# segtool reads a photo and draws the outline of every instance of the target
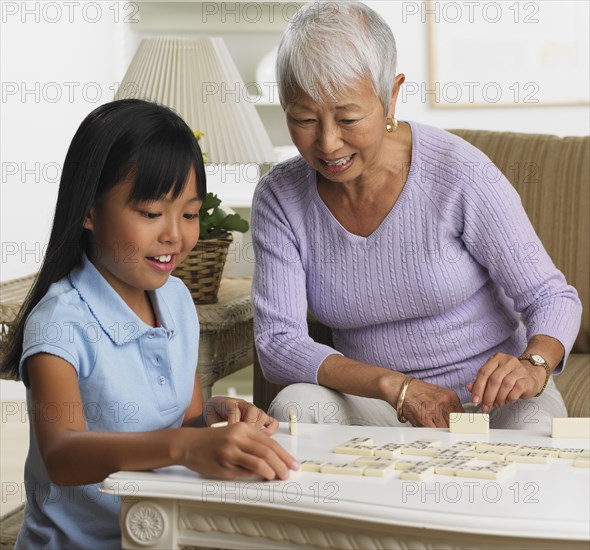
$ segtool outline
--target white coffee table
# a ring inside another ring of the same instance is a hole
[[[437,475],[424,482],[401,481],[399,472],[386,479],[330,475],[300,471],[284,482],[232,482],[207,479],[183,467],[170,467],[151,472],[117,472],[103,482],[101,491],[122,496],[121,521],[123,548],[175,548],[186,545],[233,549],[322,548],[481,548],[588,549],[590,545],[590,473],[588,469],[574,468],[572,460],[554,459],[550,464],[517,464],[515,472],[500,481],[472,479]],[[331,454],[334,446],[356,436],[372,437],[378,445],[390,442],[408,442],[424,438],[441,439],[443,447],[462,440],[495,441],[559,447],[589,448],[589,440],[558,440],[513,430],[494,430],[484,436],[450,434],[447,430],[299,424],[297,437],[288,436],[286,425],[282,424],[275,438],[298,459],[319,459],[350,463],[357,457]]]

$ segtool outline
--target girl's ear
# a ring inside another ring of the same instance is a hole
[[[92,231],[94,231],[94,223],[93,221],[95,213],[94,207],[92,207],[84,222],[83,227],[85,229]]]

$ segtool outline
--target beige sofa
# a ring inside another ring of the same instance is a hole
[[[527,212],[546,249],[559,269],[564,273],[569,283],[577,289],[584,308],[581,328],[565,370],[554,379],[563,395],[570,416],[590,417],[590,166],[590,137],[559,137],[547,135],[471,130],[450,130],[483,151],[502,171],[518,191]],[[254,372],[254,402],[265,411],[281,387],[265,380],[255,353]],[[331,344],[331,334],[328,328],[310,320],[310,334],[316,341]]]

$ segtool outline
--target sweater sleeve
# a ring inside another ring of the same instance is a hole
[[[255,341],[261,367],[265,376],[269,381],[286,385],[301,382],[317,384],[317,371],[328,355],[341,354],[332,348],[315,342],[308,336],[307,313],[306,276],[302,263],[299,243],[286,215],[286,209],[298,209],[297,202],[301,200],[297,193],[281,202],[267,183],[273,175],[272,171],[258,185],[253,199],[252,216],[252,234],[256,260],[252,294],[255,313],[254,317]],[[288,180],[281,185],[290,185]]]
[[[565,277],[557,268],[544,248],[525,211],[518,193],[507,179],[485,154],[469,145],[464,151],[465,155],[461,162],[468,168],[460,201],[462,208],[462,238],[469,253],[488,270],[491,277],[514,302],[515,310],[519,312],[527,330],[527,342],[535,335],[548,335],[560,341],[565,349],[564,358],[553,373],[558,374],[564,368],[580,327],[582,306],[575,288],[567,283]]]

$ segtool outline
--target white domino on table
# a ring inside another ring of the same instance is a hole
[[[515,463],[497,462],[491,462],[485,466],[471,465],[467,464],[456,469],[455,474],[458,477],[463,477],[498,480],[515,470]]]
[[[460,452],[460,456],[475,459],[486,461],[497,462],[501,462],[505,461],[506,454],[497,451],[491,450],[468,450]]]
[[[386,477],[395,474],[395,469],[394,464],[375,463],[373,464],[366,464],[363,473],[364,476],[377,477]]]
[[[472,460],[467,458],[468,459],[460,459],[448,460],[440,463],[436,463],[434,472],[438,475],[446,475],[455,476],[458,469],[469,466],[474,463]]]
[[[421,462],[411,461],[397,460],[394,465],[395,470],[399,470],[403,471],[408,470],[414,467],[415,465],[420,463]]]
[[[296,436],[297,434],[297,416],[296,412],[292,409],[289,409],[289,432],[291,436]]]
[[[357,464],[340,464],[331,462],[327,462],[322,464],[320,468],[320,473],[325,474],[350,475],[362,476],[366,466]]]
[[[367,438],[355,437],[339,445],[342,446],[350,446],[359,445],[373,447],[375,446],[374,440],[371,438]]]
[[[325,474],[358,476],[381,477],[386,477],[395,473],[395,462],[383,459],[383,462],[363,463],[337,463],[307,460],[301,462],[301,470]]]
[[[445,450],[453,451],[472,450],[476,449],[479,443],[475,441],[460,441],[453,444]]]
[[[404,446],[404,444],[398,443],[389,443],[375,449],[374,455],[377,457],[390,458],[399,457],[401,454],[401,450]]]
[[[551,437],[556,438],[571,438],[590,439],[590,418],[580,418],[576,417],[566,418],[558,418],[554,417],[552,420],[552,426]]]
[[[393,465],[398,461],[395,459],[391,459],[382,457],[368,456],[362,456],[355,460],[354,464],[371,465],[382,464]]]
[[[388,443],[377,447],[372,438],[356,437],[333,448],[333,453],[359,456],[353,463],[339,463],[316,460],[302,460],[300,471],[328,474],[385,478],[400,470],[400,479],[419,481],[426,479],[433,474],[488,479],[499,479],[514,470],[516,463],[547,464],[554,458],[571,459],[575,468],[590,468],[590,450],[577,448],[563,448],[534,445],[521,445],[514,443],[463,441],[456,442],[445,448],[441,448],[441,441],[432,439],[419,439],[409,443]],[[462,433],[479,423],[480,430],[483,422],[489,430],[488,415],[475,415],[469,412],[466,429],[459,421],[457,425]],[[423,461],[401,459],[408,455],[427,456],[429,460]],[[485,465],[476,461],[487,461]],[[474,431],[466,433],[485,433]],[[289,411],[290,420],[293,412]]]
[[[219,422],[213,423],[209,426],[212,428],[217,428],[226,427],[230,424],[229,423],[228,421],[221,421]]]
[[[576,458],[573,463],[574,468],[575,467],[584,468],[590,468],[590,458],[584,457],[579,457],[581,458]]]
[[[559,458],[566,459],[572,459],[583,458],[584,449],[568,448],[565,449],[559,449]]]
[[[338,445],[331,451],[336,454],[351,454],[373,456],[376,447],[372,438],[364,438],[356,437]]]
[[[554,458],[559,458],[559,449],[555,447],[541,446],[522,446],[517,449],[515,453],[510,454],[537,454],[548,455]]]
[[[319,473],[322,465],[326,463],[325,461],[309,460],[300,461],[300,470],[303,471],[314,472]]]
[[[408,469],[403,471],[400,475],[400,479],[407,480],[420,481],[428,478],[434,475],[435,469],[435,464],[429,461],[425,461],[421,462],[416,462],[412,467]]]
[[[335,447],[333,451],[336,454],[356,455],[363,456],[374,456],[375,447],[371,447],[363,445],[340,445]]]
[[[501,451],[503,455],[516,452],[522,446],[518,444],[506,443],[484,442],[477,442],[475,449],[479,451]]]
[[[442,463],[450,460],[459,459],[462,457],[463,450],[458,450],[444,449],[437,454],[431,457],[430,456],[430,460],[434,462],[438,462]]]
[[[544,454],[536,452],[530,452],[528,453],[515,453],[506,455],[505,461],[508,462],[531,463],[537,463],[535,464],[549,463],[552,457],[550,454]]]
[[[441,450],[441,440],[423,439],[421,440],[417,440],[411,443],[402,446],[401,450],[401,454],[421,456],[436,456]]]
[[[449,432],[454,433],[477,434],[489,434],[489,415],[481,413],[465,413],[450,413],[449,424]]]
[[[513,470],[516,463],[543,464],[549,463],[552,458],[566,458],[573,459],[573,465],[578,468],[590,468],[590,450],[572,448],[564,449],[546,446],[522,445],[511,443],[464,441],[457,442],[446,448],[441,448],[441,440],[427,439],[419,439],[409,443],[390,443],[377,447],[372,438],[356,437],[333,448],[333,453],[358,456],[354,463],[338,463],[315,460],[301,460],[301,471],[329,474],[376,477],[384,478],[399,470],[401,479],[418,481],[426,479],[433,474],[488,479],[499,479]],[[486,433],[489,428],[489,415],[466,413],[451,413],[461,416],[452,423],[459,433]],[[404,455],[428,456],[430,460],[424,461],[401,460]],[[292,411],[289,412],[290,421],[296,422]],[[487,461],[483,466],[474,461]]]

